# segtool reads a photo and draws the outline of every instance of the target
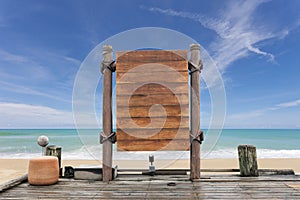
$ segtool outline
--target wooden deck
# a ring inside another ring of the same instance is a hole
[[[51,186],[32,186],[27,183],[23,183],[20,185],[6,191],[0,193],[0,199],[89,199],[290,199],[300,199],[300,177],[296,176],[265,176],[246,178],[242,178],[238,176],[205,176],[200,181],[194,182],[189,181],[187,175],[161,175],[152,177],[143,175],[119,175],[117,179],[107,184],[97,181],[82,181],[70,179],[60,179],[59,183]]]

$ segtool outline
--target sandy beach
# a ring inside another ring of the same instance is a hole
[[[26,174],[28,169],[28,159],[0,159],[0,185],[10,180]],[[260,169],[293,169],[296,173],[300,173],[300,159],[290,158],[280,158],[278,159],[258,159],[258,164]],[[239,168],[238,159],[202,159],[201,162],[201,169],[235,169]],[[122,160],[120,161],[113,161],[116,166],[117,164],[120,169],[147,169],[149,164],[148,161],[132,161]],[[179,160],[172,162],[169,160],[161,160],[155,162],[156,168],[168,168],[172,169],[177,168],[189,168],[189,160]],[[71,166],[75,167],[94,166],[101,165],[101,162],[96,160],[62,160],[62,166]]]

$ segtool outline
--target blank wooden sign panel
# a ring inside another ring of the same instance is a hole
[[[145,50],[139,51],[117,52],[116,67],[116,73],[117,91],[116,95],[117,113],[117,151],[145,151],[168,150],[189,150],[190,143],[189,140],[189,109],[188,68],[187,51],[183,50],[172,51],[158,50]]]

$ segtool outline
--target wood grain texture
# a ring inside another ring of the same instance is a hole
[[[243,176],[257,176],[259,175],[257,162],[256,147],[251,145],[239,145],[238,148],[239,161],[240,171],[240,175]]]
[[[188,128],[189,126],[189,117],[172,117],[168,116],[170,117],[155,117],[149,118],[151,117],[147,117],[129,118],[131,117],[125,118],[119,118],[118,122],[117,123],[117,127],[122,129],[131,128],[135,128],[135,129],[139,128],[141,129],[145,128],[149,129],[154,128],[152,129],[163,128]]]
[[[190,145],[188,140],[184,139],[173,140],[169,139],[152,139],[154,140],[146,139],[141,139],[137,140],[125,140],[117,143],[117,147],[119,151],[140,151],[141,149],[144,151],[151,151],[170,150],[179,150],[177,149],[184,150],[189,150]]]
[[[186,139],[186,134],[189,130],[189,128],[179,128],[181,129],[175,128],[153,129],[145,129],[147,128],[141,129],[131,129],[127,128],[129,129],[119,129],[117,130],[118,134],[118,141],[128,140],[132,140],[147,139],[153,140],[158,139],[156,140],[167,139]]]
[[[157,175],[153,176],[137,174],[119,174],[115,181],[111,181],[109,185],[100,181],[66,179],[60,179],[57,184],[45,187],[39,186],[31,186],[27,183],[23,183],[15,187],[4,192],[0,193],[0,198],[7,200],[21,200],[44,199],[60,200],[71,199],[161,199],[251,199],[300,199],[300,190],[298,186],[300,181],[299,176],[272,176],[250,177],[242,177],[226,175],[214,175],[206,176],[199,181],[190,181],[188,175]],[[173,186],[167,186],[171,182],[176,184]]]
[[[186,71],[182,72],[172,71],[165,71],[163,72],[145,72],[129,73],[123,72],[125,73],[117,73],[116,77],[117,81],[117,83],[137,83],[135,82],[142,83],[153,83],[157,82],[162,83],[168,82],[166,83],[186,83],[188,80],[188,74]]]
[[[149,94],[144,93],[146,94],[142,94],[136,95],[134,94],[130,96],[121,96],[117,94],[117,100],[116,98],[117,106],[128,106],[132,107],[141,106],[149,106],[157,104],[162,105],[171,105],[176,106],[185,105],[189,103],[188,98],[188,94],[181,94],[177,95],[171,94],[163,94],[165,95],[159,94],[158,95],[152,94],[147,93]]]
[[[164,148],[168,148],[168,150],[186,150],[190,147],[183,146],[183,144],[189,143],[189,104],[188,81],[188,72],[187,51],[134,51],[130,52],[117,52],[116,72],[117,92],[116,96],[117,112],[117,150],[130,151],[147,151],[158,150]],[[176,138],[175,146],[168,145],[174,138]],[[177,130],[182,128],[177,139],[176,136]]]
[[[149,62],[151,61],[145,62],[141,61],[129,62],[119,62],[117,59],[116,68],[118,73],[128,73],[147,72],[162,72],[171,71],[186,72],[188,68],[188,62],[187,60],[183,61],[163,61]],[[118,66],[122,65],[121,66],[121,67]]]
[[[149,94],[176,94],[188,94],[187,87],[187,83],[169,83],[165,84],[149,83],[145,84],[137,83],[123,83],[121,84],[117,84],[117,94],[120,95],[130,95],[133,93],[136,95],[142,95],[146,93]]]
[[[163,106],[163,107],[159,105],[139,106],[133,107],[135,106],[131,106],[129,110],[128,106],[124,107],[119,106],[117,110],[118,116],[118,118],[126,118],[130,117],[134,118],[139,117],[161,117],[166,116],[181,117],[179,116],[188,117],[189,115],[189,107],[188,103],[183,105],[167,105]]]
[[[13,179],[9,181],[4,183],[5,184],[0,185],[0,193],[12,188],[24,182],[27,182],[28,180],[28,174],[26,174],[24,175],[19,177],[15,179]]]
[[[190,116],[191,118],[191,135],[195,138],[200,131],[200,73],[201,72],[197,71],[192,73],[190,78],[191,92],[190,98],[191,104]],[[193,140],[191,143],[190,154],[190,169],[191,171],[190,176],[191,180],[198,179],[200,179],[200,144],[197,140]],[[191,56],[190,60],[192,63],[196,63],[198,64],[200,60],[200,46],[198,45],[192,45],[190,51],[191,49]]]
[[[112,73],[109,69],[105,69],[103,72],[103,97],[102,124],[103,134],[107,136],[109,136],[112,132]],[[102,173],[103,179],[104,182],[108,182],[112,180],[113,179],[111,171],[112,171],[112,143],[108,140],[103,143],[103,149],[102,153],[103,161],[103,169]],[[103,62],[107,63],[111,63],[112,61],[112,47],[108,46],[105,46],[103,50]]]
[[[153,62],[172,61],[186,61],[187,59],[187,50],[139,50],[135,51],[130,51],[118,52],[116,53],[117,61],[118,62],[128,62],[132,63],[137,62]]]

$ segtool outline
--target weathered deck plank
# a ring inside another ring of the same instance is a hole
[[[88,199],[300,199],[300,188],[292,185],[300,185],[300,178],[297,176],[273,176],[249,177],[245,178],[236,176],[214,176],[206,177],[197,182],[190,182],[188,175],[149,176],[141,175],[120,175],[116,180],[107,184],[100,181],[90,181],[67,179],[60,179],[59,184],[48,186],[31,186],[27,182],[4,192],[0,193],[0,199]],[[175,183],[175,186],[167,186],[170,182]]]

